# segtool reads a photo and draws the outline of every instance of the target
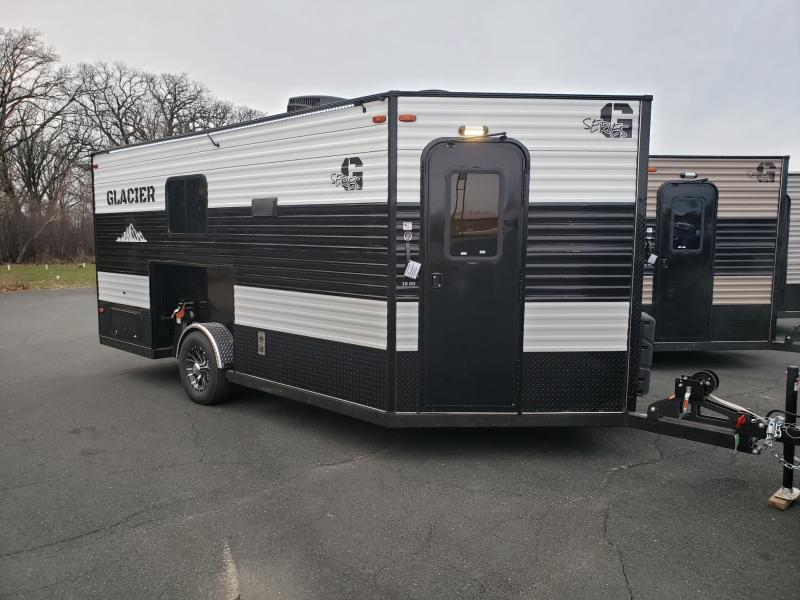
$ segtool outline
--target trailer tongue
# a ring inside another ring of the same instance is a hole
[[[626,424],[631,427],[708,444],[731,448],[735,451],[758,455],[765,451],[771,452],[783,465],[783,485],[769,500],[769,505],[784,510],[800,497],[800,490],[793,485],[794,471],[800,470],[800,459],[794,455],[795,447],[800,445],[800,427],[797,423],[797,400],[800,387],[800,368],[791,365],[787,370],[785,409],[773,410],[762,416],[745,407],[723,399],[713,394],[719,385],[719,379],[713,371],[707,370],[700,371],[690,376],[682,376],[675,379],[674,393],[667,398],[653,402],[648,407],[646,413],[631,412],[627,414]],[[774,448],[776,442],[783,443],[783,453],[779,454]]]

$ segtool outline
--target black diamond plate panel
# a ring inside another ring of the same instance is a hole
[[[396,412],[417,412],[419,403],[419,352],[398,352],[396,355]]]
[[[771,305],[712,305],[710,319],[710,338],[715,341],[767,341],[769,337],[771,314]]]
[[[257,328],[234,325],[234,359],[237,371],[243,373],[380,409],[385,409],[387,397],[386,366],[386,352],[382,350],[262,329],[265,333],[266,354],[262,356],[257,354]]]
[[[569,352],[565,353],[542,352],[523,354],[521,390],[522,412],[612,412],[623,411],[626,401],[626,383],[627,352]]]

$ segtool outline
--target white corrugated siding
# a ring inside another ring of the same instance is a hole
[[[652,304],[653,300],[653,275],[649,274],[643,276],[642,304]]]
[[[374,124],[371,116],[387,114],[388,102],[366,103],[366,114],[360,106],[327,111],[211,134],[220,147],[216,149],[205,135],[115,151],[95,156],[95,196],[97,213],[164,210],[164,188],[167,177],[192,174],[204,174],[208,182],[209,207],[249,206],[254,197],[277,197],[280,204],[339,203],[383,203],[388,199],[388,124]],[[333,184],[330,175],[340,173],[343,160],[356,155],[363,161],[363,186],[362,190],[346,190]],[[154,185],[156,193],[154,203],[109,205],[106,200],[107,191]]]
[[[770,304],[772,291],[772,276],[715,276],[713,283],[713,304]]]
[[[787,192],[790,198],[791,203],[788,245],[787,277],[786,282],[790,284],[796,284],[800,283],[800,173],[790,173],[788,177]]]
[[[279,331],[287,333],[382,349],[387,348],[387,307],[384,301],[243,286],[234,286],[235,323],[239,325]]]
[[[419,202],[421,153],[425,146],[436,138],[457,136],[460,125],[487,125],[492,133],[504,132],[527,147],[531,155],[530,202],[634,202],[636,193],[639,101],[627,101],[632,110],[633,130],[631,138],[607,138],[599,133],[588,133],[582,121],[587,118],[599,118],[600,109],[611,100],[544,99],[428,97],[401,97],[398,101],[399,114],[416,114],[416,122],[398,122],[398,202]]]
[[[136,275],[97,271],[98,300],[150,309],[150,290],[149,277]]]
[[[526,302],[524,319],[523,352],[538,352],[627,351],[628,338],[629,302]]]
[[[718,188],[719,193],[717,217],[722,218],[777,218],[779,206],[783,159],[779,157],[745,158],[683,157],[666,157],[650,156],[649,167],[657,170],[648,174],[647,216],[656,218],[657,191],[664,182],[680,180],[681,172],[695,172],[698,179],[706,178]],[[774,181],[758,182],[754,175],[760,162],[771,162],[774,166]]]
[[[419,307],[418,302],[397,302],[396,307],[396,347],[397,351],[418,351]]]

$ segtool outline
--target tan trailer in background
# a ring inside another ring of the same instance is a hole
[[[775,335],[776,318],[784,300],[788,222],[788,203],[786,195],[787,156],[751,156],[745,157],[656,155],[649,160],[646,236],[650,247],[650,258],[645,268],[643,291],[644,310],[656,318],[655,349],[660,350],[727,349],[769,347]]]

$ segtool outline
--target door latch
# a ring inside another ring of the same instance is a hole
[[[432,289],[438,289],[443,287],[443,274],[441,273],[435,272],[431,274],[431,285]]]
[[[670,260],[667,258],[661,258],[659,259],[658,260],[658,267],[661,269],[667,270],[670,268],[671,264]]]

